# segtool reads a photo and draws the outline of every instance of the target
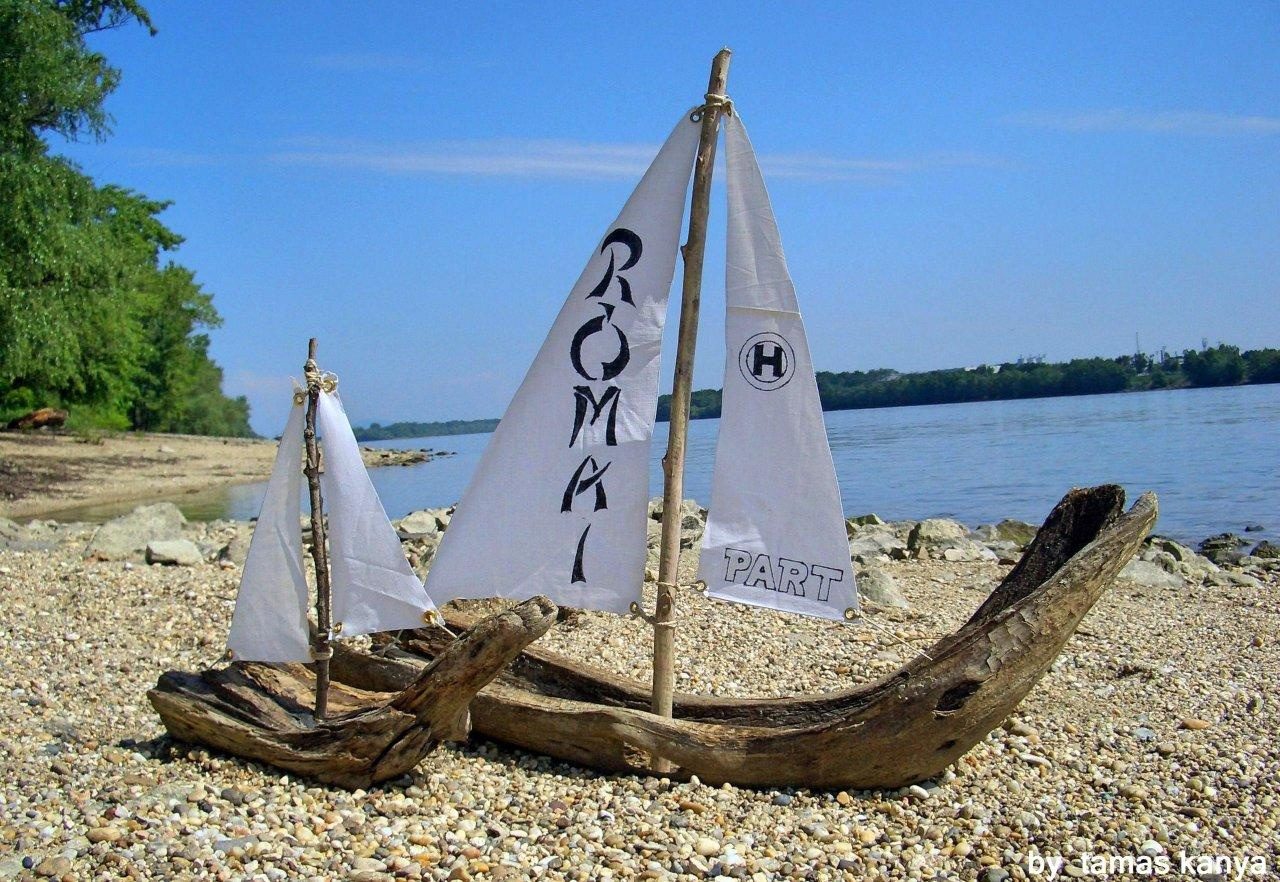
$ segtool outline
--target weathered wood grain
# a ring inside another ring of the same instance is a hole
[[[173,738],[196,743],[322,781],[350,788],[362,788],[403,775],[439,742],[467,736],[467,708],[474,695],[531,642],[546,632],[554,621],[558,609],[544,597],[536,597],[476,624],[459,637],[443,643],[430,665],[399,663],[345,647],[337,648],[331,666],[330,702],[326,717],[316,721],[312,706],[316,678],[309,666],[239,663],[198,673],[173,671],[163,674],[147,696]]]

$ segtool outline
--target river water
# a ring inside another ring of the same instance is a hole
[[[1254,524],[1266,528],[1254,537],[1280,538],[1280,385],[1253,386],[830,412],[825,417],[846,515],[875,512],[888,519],[950,517],[972,526],[1010,517],[1038,523],[1069,487],[1111,482],[1123,484],[1133,500],[1140,491],[1153,490],[1160,496],[1160,533],[1193,542],[1224,529],[1239,532]],[[442,449],[457,454],[414,466],[373,469],[371,474],[389,515],[396,518],[416,509],[450,505],[461,495],[491,435],[484,434],[376,442],[375,446]],[[227,488],[178,501],[191,518],[255,517],[264,484]],[[719,420],[698,420],[690,426],[685,495],[707,504]],[[651,497],[661,493],[660,458],[665,448],[666,424],[658,424],[653,450]]]

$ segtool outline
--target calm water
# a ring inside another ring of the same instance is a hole
[[[833,412],[825,416],[846,514],[874,512],[891,519],[947,516],[971,525],[1012,517],[1038,523],[1069,487],[1109,482],[1123,484],[1133,500],[1141,490],[1155,490],[1161,500],[1160,532],[1190,541],[1224,530],[1240,531],[1254,523],[1267,527],[1257,538],[1280,536],[1280,385]],[[374,469],[371,474],[389,515],[396,518],[418,508],[450,505],[460,497],[491,435],[378,441],[377,447],[427,447],[455,451],[457,455],[414,466]],[[691,425],[685,495],[707,504],[719,420],[700,420]],[[247,518],[257,515],[263,484],[226,489],[179,501],[190,516]],[[666,424],[658,424],[653,453],[650,496],[661,493],[660,457],[665,448]]]

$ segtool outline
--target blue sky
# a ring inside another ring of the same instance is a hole
[[[1280,4],[641,4],[278,4],[154,2],[155,38],[136,28],[96,36],[92,42],[123,70],[123,84],[109,102],[117,133],[104,144],[56,145],[96,177],[175,202],[164,217],[187,240],[175,258],[195,270],[226,320],[212,339],[230,393],[249,395],[258,432],[277,433],[310,335],[319,336],[323,365],[339,373],[352,419],[385,421],[500,416],[587,257],[680,113],[701,100],[711,56],[724,44],[735,50],[728,86],[762,160],[819,368],[944,368],[1043,353],[1052,359],[1132,351],[1136,331],[1145,349],[1197,346],[1202,336],[1251,346],[1280,345]],[[695,386],[718,386],[723,360],[723,191],[716,187]]]

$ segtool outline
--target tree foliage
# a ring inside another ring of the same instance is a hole
[[[188,271],[165,258],[183,241],[158,218],[168,204],[115,185],[98,185],[67,159],[51,154],[46,137],[104,139],[111,123],[103,102],[119,82],[119,72],[85,43],[86,34],[132,23],[152,27],[146,12],[132,0],[0,0],[0,412],[8,414],[42,405],[66,405],[77,423],[104,427],[242,435],[250,434],[247,401],[223,396],[221,371],[209,357],[206,330],[221,323],[210,297]]]

